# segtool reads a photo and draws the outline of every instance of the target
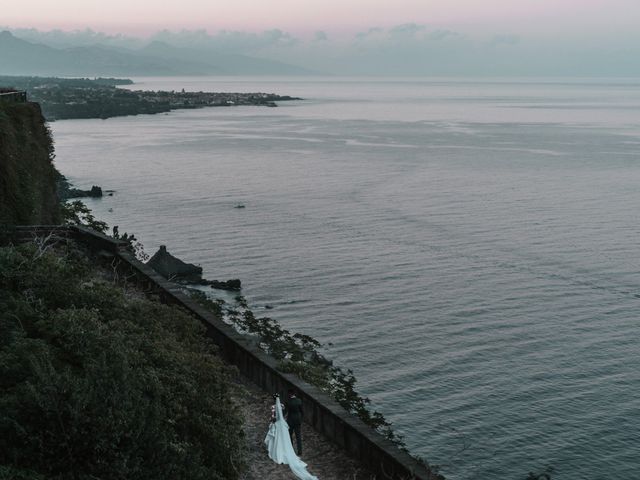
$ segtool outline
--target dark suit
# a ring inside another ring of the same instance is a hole
[[[303,408],[301,399],[294,397],[290,397],[286,404],[286,409],[287,415],[286,420],[290,430],[289,431],[293,443],[293,434],[295,433],[296,438],[297,450],[299,456],[302,452],[301,426],[303,417]]]

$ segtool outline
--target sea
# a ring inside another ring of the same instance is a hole
[[[640,79],[510,78],[167,77],[134,79],[131,89],[276,93],[301,97],[273,108],[246,106],[177,110],[166,114],[52,122],[58,168],[79,188],[99,185],[115,194],[85,201],[97,217],[139,238],[151,255],[163,244],[178,258],[201,265],[207,279],[242,279],[243,294],[256,314],[276,318],[287,329],[318,338],[326,355],[358,378],[357,387],[404,437],[410,452],[437,466],[448,479],[526,479],[529,472],[550,474],[552,480],[640,479]]]

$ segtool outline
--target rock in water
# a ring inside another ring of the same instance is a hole
[[[164,277],[170,280],[174,280],[197,283],[201,281],[203,272],[202,268],[193,264],[187,263],[173,256],[167,251],[166,246],[161,245],[159,249],[149,260],[147,264]]]
[[[226,281],[219,281],[215,280],[208,282],[212,288],[233,291],[237,291],[241,290],[241,282],[238,278]]]

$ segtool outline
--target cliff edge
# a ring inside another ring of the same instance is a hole
[[[21,225],[30,224],[52,224],[60,222],[56,192],[56,181],[59,174],[53,164],[54,152],[52,139],[39,105],[35,103],[17,103],[0,101],[0,225],[7,224]]]

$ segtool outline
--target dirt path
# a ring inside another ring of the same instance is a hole
[[[268,456],[263,443],[269,424],[270,411],[273,400],[271,396],[265,393],[256,386],[243,380],[242,385],[247,391],[247,395],[242,398],[238,399],[246,420],[245,431],[247,436],[248,450],[248,468],[241,480],[298,480],[291,472],[288,466],[275,464]],[[308,471],[322,480],[372,480],[376,478],[355,461],[346,456],[341,450],[312,429],[309,425],[303,424],[302,436],[304,453],[301,458],[308,464]]]

